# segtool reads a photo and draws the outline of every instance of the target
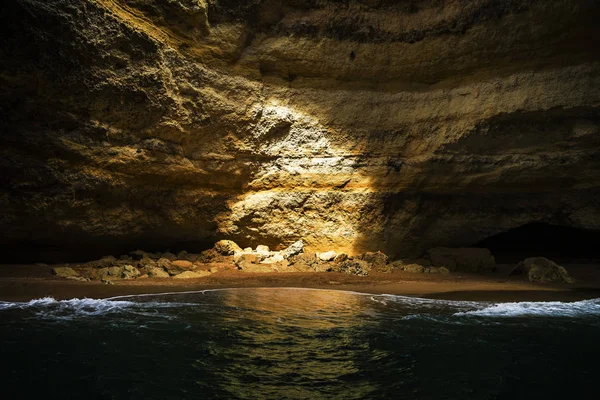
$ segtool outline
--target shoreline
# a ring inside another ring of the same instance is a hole
[[[77,298],[108,298],[120,296],[220,289],[259,288],[285,288],[339,290],[370,294],[383,294],[418,297],[444,300],[506,302],[533,301],[578,301],[588,299],[600,298],[600,265],[573,265],[568,268],[579,281],[574,284],[545,284],[531,283],[519,277],[509,277],[506,272],[510,269],[510,265],[501,266],[497,272],[484,274],[452,274],[448,276],[400,272],[372,274],[366,277],[361,277],[339,273],[255,273],[231,272],[214,274],[210,277],[181,280],[151,278],[115,281],[113,285],[106,285],[97,281],[83,282],[61,279],[51,276],[51,266],[26,265],[0,265],[0,301],[15,301],[22,302],[45,297],[52,297],[58,300]]]

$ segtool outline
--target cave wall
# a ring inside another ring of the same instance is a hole
[[[393,256],[417,256],[429,247],[469,245],[497,233],[535,221],[588,229],[600,229],[600,51],[600,6],[596,0],[431,0],[427,1],[344,0],[7,0],[0,5],[0,166],[1,174],[0,211],[1,247],[20,256],[83,252],[91,256],[141,247],[164,248],[177,245],[206,246],[218,239],[231,238],[243,245],[284,245],[302,237],[313,250],[337,249],[351,253],[379,249]]]

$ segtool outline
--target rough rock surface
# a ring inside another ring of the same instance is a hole
[[[482,248],[446,248],[441,247],[431,249],[427,252],[434,267],[445,267],[451,271],[482,272],[489,272],[495,270],[496,266],[495,260],[488,249]]]
[[[54,267],[52,271],[54,275],[64,278],[77,277],[79,277],[79,275],[76,271],[69,267]]]
[[[553,283],[574,283],[575,279],[571,277],[565,268],[546,258],[542,257],[531,257],[533,258],[528,258],[521,262],[511,271],[510,275],[522,274],[524,273],[530,282]]]
[[[176,279],[190,279],[206,277],[212,274],[208,271],[186,271],[181,273],[174,276],[173,278]]]
[[[151,278],[169,278],[170,276],[168,272],[161,268],[153,268],[148,271],[148,276]]]
[[[309,251],[335,250],[355,254],[380,249],[393,257],[416,257],[433,246],[469,246],[493,234],[534,221],[600,230],[600,54],[598,47],[600,8],[596,0],[349,1],[217,0],[5,0],[0,15],[0,177],[0,228],[4,253],[35,254],[37,259],[120,254],[136,248],[190,243],[207,249],[216,239],[232,239],[245,246],[257,241],[271,246],[303,239]],[[29,252],[13,251],[18,244]]]
[[[371,270],[371,266],[368,262],[361,260],[348,260],[339,264],[338,268],[339,272],[356,275],[363,276],[367,276]]]

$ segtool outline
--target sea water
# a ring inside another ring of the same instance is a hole
[[[553,302],[495,303],[434,300],[388,295],[372,295],[341,291],[267,288],[263,289],[235,289],[121,297],[101,300],[89,299],[56,300],[47,298],[25,302],[0,302],[0,332],[2,339],[2,398],[121,399],[239,398],[244,399],[505,399],[600,398],[600,299],[569,303]]]

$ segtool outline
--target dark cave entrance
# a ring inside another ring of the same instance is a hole
[[[489,237],[477,243],[473,247],[484,247],[489,249],[495,256],[498,263],[513,263],[528,257],[542,256],[560,262],[589,262],[600,259],[599,251],[600,241],[600,231],[554,225],[538,222],[534,222]]]

